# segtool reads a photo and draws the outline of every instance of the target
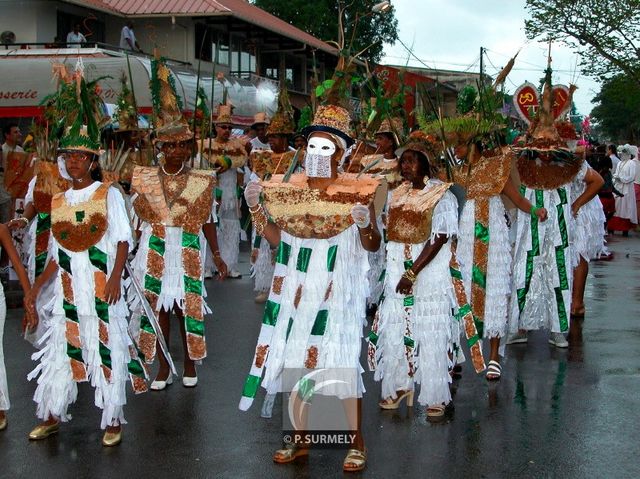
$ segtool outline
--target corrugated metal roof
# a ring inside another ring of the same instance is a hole
[[[186,15],[197,16],[231,16],[297,41],[326,52],[337,55],[337,49],[304,31],[257,7],[244,0],[67,0],[68,2],[124,16],[135,16],[139,17],[152,16]]]

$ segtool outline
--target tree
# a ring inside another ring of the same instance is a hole
[[[338,20],[340,3],[345,7],[345,18],[344,25],[346,44],[348,48],[352,36],[354,40],[350,53],[355,54],[372,45],[360,58],[376,63],[382,58],[384,43],[394,44],[397,39],[397,27],[398,23],[392,10],[385,13],[373,13],[371,9],[380,0],[354,0],[348,3],[335,0],[317,0],[313,2],[306,0],[252,0],[255,5],[308,33],[324,41],[338,41]]]
[[[638,113],[640,109],[640,85],[626,75],[620,74],[606,80],[603,84],[599,93],[594,99],[596,105],[590,114],[598,122],[598,129],[608,136],[613,140],[624,142],[637,143],[640,139],[640,117]]]
[[[581,58],[581,66],[587,75],[603,80],[619,73],[623,72],[640,85],[640,0],[527,0],[526,6],[531,18],[524,21],[526,33],[530,39],[540,38],[544,40],[561,40],[578,50]]]

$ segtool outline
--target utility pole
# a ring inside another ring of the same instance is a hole
[[[485,87],[484,86],[484,63],[483,61],[484,47],[480,46],[480,84],[481,88]]]

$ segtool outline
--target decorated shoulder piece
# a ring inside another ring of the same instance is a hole
[[[467,163],[451,169],[452,181],[462,186],[466,189],[467,198],[471,199],[482,198],[486,198],[500,194],[509,178],[511,169],[511,163],[514,155],[511,149],[506,147],[494,152],[493,156],[481,156],[477,161],[472,161],[470,167]]]
[[[425,242],[430,236],[433,210],[441,198],[452,185],[451,183],[441,183],[427,190],[415,190],[410,183],[405,183],[396,188],[393,193],[389,206],[388,221],[388,239],[393,242],[416,244]]]
[[[102,183],[97,189],[89,200],[72,206],[66,200],[64,192],[59,193],[53,197],[51,207],[52,233],[58,242],[66,249],[73,252],[85,251],[99,242],[107,231],[107,195],[111,183]]]
[[[70,183],[60,175],[57,163],[39,160],[36,165],[36,180],[33,197],[34,207],[38,213],[51,213],[51,201],[53,196],[69,188]]]
[[[191,233],[197,234],[210,216],[216,179],[210,171],[190,169],[186,174],[165,178],[164,184],[158,168],[137,166],[134,170],[132,180],[132,190],[139,194],[134,203],[134,208],[138,216],[144,221],[150,224],[162,224],[166,226],[178,226]]]
[[[287,172],[295,155],[295,151],[289,151],[279,154],[269,150],[256,150],[250,154],[252,169],[261,179],[276,174],[283,174]]]
[[[223,143],[217,142],[215,138],[208,138],[199,142],[198,149],[203,152],[203,155],[211,168],[220,167],[224,169],[243,167],[247,161],[247,152],[245,148],[245,144],[241,138],[230,138],[227,142]]]
[[[324,191],[309,188],[306,175],[302,174],[293,174],[288,182],[283,182],[283,175],[276,175],[269,180],[262,182],[265,206],[272,219],[280,228],[294,236],[304,238],[326,239],[335,236],[348,228],[354,223],[350,213],[353,206],[359,203],[364,205],[375,204],[377,214],[384,203],[387,189],[385,181],[368,175],[359,176],[355,174],[339,174],[335,182]]]
[[[360,162],[361,170],[366,170],[367,173],[375,175],[383,175],[386,179],[390,190],[398,186],[402,181],[402,177],[400,173],[398,159],[385,159],[383,155],[380,154],[364,155]]]

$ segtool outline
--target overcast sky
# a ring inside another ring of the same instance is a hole
[[[546,66],[547,44],[527,40],[524,32],[525,0],[392,0],[399,26],[399,38],[419,59],[411,56],[399,41],[393,46],[386,45],[383,63],[416,66],[422,66],[420,60],[430,67],[458,70],[479,71],[479,58],[480,46],[487,48],[485,59],[485,72],[493,76],[521,48],[516,63],[506,83],[507,92],[513,93],[518,86],[527,80],[537,85]],[[572,82],[579,87],[573,97],[580,114],[588,114],[593,106],[591,101],[599,89],[597,82],[581,74],[577,66],[577,55],[569,48],[560,44],[553,44],[552,51],[553,82],[567,85]]]

